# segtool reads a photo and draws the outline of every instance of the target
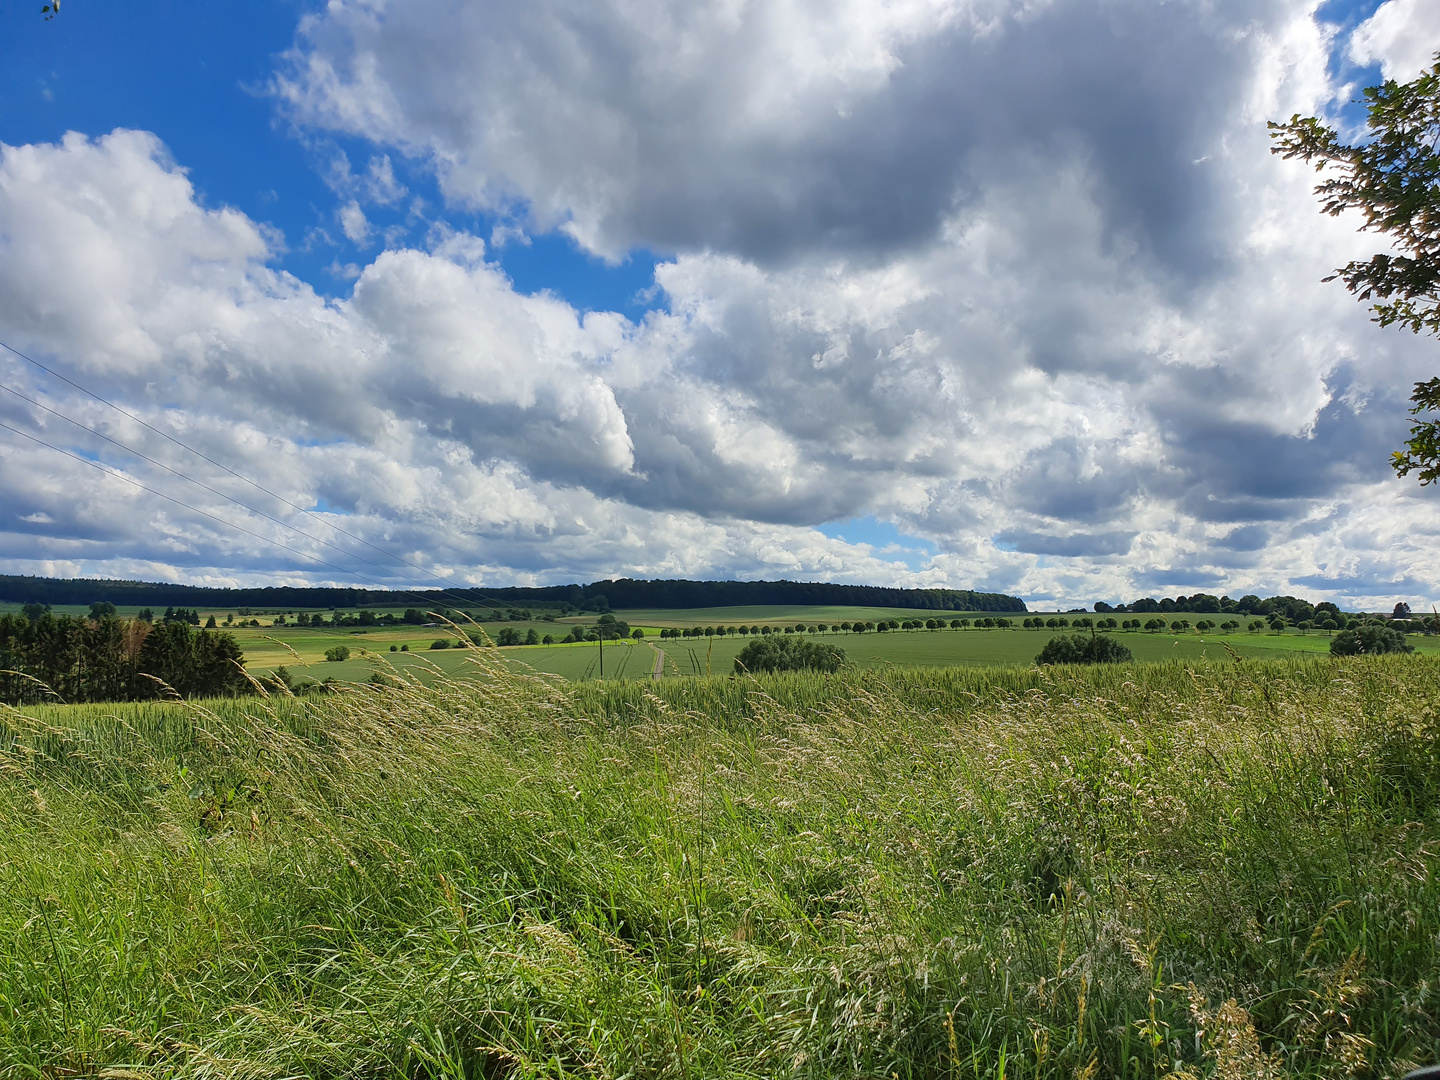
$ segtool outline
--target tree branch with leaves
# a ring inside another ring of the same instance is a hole
[[[1397,253],[1377,253],[1367,260],[1354,260],[1323,280],[1341,279],[1358,300],[1370,304],[1377,324],[1405,328],[1414,333],[1440,336],[1440,149],[1440,56],[1437,52],[1435,66],[1410,83],[1387,82],[1363,89],[1368,115],[1366,137],[1352,145],[1342,141],[1336,131],[1318,118],[1294,115],[1288,123],[1270,123],[1275,154],[1313,164],[1318,172],[1330,167],[1333,172],[1314,189],[1325,213],[1335,216],[1352,209],[1364,215],[1363,231],[1376,231],[1391,237]],[[1422,486],[1440,480],[1440,418],[1416,419],[1404,448],[1392,454],[1392,464],[1399,477],[1416,470]],[[1440,413],[1440,378],[1414,384],[1411,414],[1417,417]]]

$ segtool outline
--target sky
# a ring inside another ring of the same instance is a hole
[[[1388,244],[1316,209],[1314,171],[1270,155],[1266,121],[1318,114],[1360,138],[1359,89],[1383,77],[1414,78],[1440,47],[1440,6],[1421,0],[1306,3],[1283,0],[545,0],[501,2],[68,0],[54,20],[21,3],[0,4],[0,343],[0,370],[0,573],[239,584],[543,585],[621,576],[808,580],[1007,591],[1041,609],[1182,593],[1290,593],[1369,609],[1440,602],[1438,495],[1390,472],[1414,382],[1435,375],[1440,343],[1379,326],[1329,273]]]

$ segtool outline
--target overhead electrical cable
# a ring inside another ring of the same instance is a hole
[[[394,569],[354,553],[332,542],[316,536],[228,494],[219,490],[204,482],[169,466],[95,429],[0,382],[0,389],[103,440],[144,461],[193,484],[254,514],[310,540],[389,573],[395,573]]]
[[[349,576],[362,577],[353,571],[346,569],[317,556],[287,547],[279,541],[243,527],[144,484],[119,470],[60,447],[5,423],[0,420],[0,429],[7,430],[37,444],[95,469],[103,474],[123,481],[211,520],[302,557],[329,567]],[[371,582],[382,588],[379,583]]]
[[[257,491],[260,491],[277,501],[286,505],[294,510],[297,510],[306,516],[314,518],[325,526],[329,527],[357,542],[391,559],[395,559],[397,562],[406,564],[406,566],[412,567],[422,573],[428,573],[425,568],[418,563],[412,562],[404,556],[391,552],[387,552],[387,550],[372,543],[363,537],[357,536],[346,528],[342,528],[332,521],[315,513],[299,504],[293,503],[282,495],[277,494],[250,478],[238,472],[212,457],[182,441],[154,426],[153,423],[149,423],[130,412],[130,410],[124,409],[104,397],[99,396],[98,393],[93,392],[80,384],[53,369],[25,354],[17,348],[10,346],[2,341],[0,341],[0,348],[3,348],[21,359],[45,372],[54,376],[67,386],[71,386],[86,396],[90,397],[110,409],[113,409],[121,415],[135,422],[169,442],[187,451],[201,459],[211,464],[239,480],[248,484]],[[256,516],[263,517],[267,520],[291,531],[299,536],[305,537],[305,539],[314,541],[314,543],[323,544],[327,547],[343,554],[351,559],[356,559],[371,566],[376,567],[376,569],[394,575],[398,573],[403,576],[409,576],[394,567],[385,566],[381,563],[374,562],[374,559],[368,559],[353,552],[350,552],[337,544],[327,540],[320,539],[320,537],[314,536],[301,528],[293,526],[286,521],[282,521],[281,518],[276,517],[271,514],[266,514],[264,510],[259,510],[251,505],[245,503],[234,495],[230,495],[225,492],[217,490],[205,482],[198,480],[190,475],[173,468],[149,456],[143,452],[126,445],[121,442],[102,432],[95,431],[95,429],[85,423],[67,416],[57,409],[53,409],[34,399],[3,383],[0,383],[0,389],[17,397],[25,402],[28,402],[38,409],[42,409],[54,416],[57,416],[67,423],[71,423],[83,431],[88,432],[100,439],[102,439],[109,444],[116,446],[129,454],[136,456],[144,461],[150,462],[150,464],[162,469],[170,474],[190,482],[198,487],[210,492],[210,494],[217,495],[224,500],[228,501],[243,508]],[[474,599],[466,598],[453,590],[444,588],[436,588],[436,586],[426,586],[426,592],[432,593],[432,596],[427,596],[409,589],[391,589],[379,582],[354,571],[345,569],[335,563],[328,562],[328,560],[320,559],[316,556],[310,556],[301,552],[294,552],[294,549],[289,549],[289,547],[285,547],[285,551],[297,554],[304,554],[304,556],[317,562],[323,564],[337,570],[344,575],[353,577],[357,577],[364,582],[369,583],[384,592],[398,592],[402,595],[416,596],[415,598],[427,603],[437,595],[443,599],[447,599],[452,603],[473,603]],[[193,507],[190,504],[167,495],[162,491],[157,491],[153,488],[149,488],[139,482],[127,477],[119,471],[114,471],[107,474],[112,475],[138,487],[144,488],[145,491],[149,491],[153,494],[160,495],[160,497],[187,508],[212,520],[233,528],[235,528],[248,536],[257,537],[269,543],[273,543],[280,547],[284,547],[284,545],[275,540],[258,533],[255,533],[247,528],[243,528],[227,521],[223,518],[217,517],[213,514],[208,513],[198,507]],[[96,464],[83,456],[77,455],[44,441],[17,429],[0,423],[0,426],[23,436],[31,441],[43,446],[47,446],[60,454],[64,454],[79,461],[85,462],[86,465],[92,465],[92,467],[99,468]],[[492,596],[486,596],[477,589],[472,589],[468,591],[471,592],[475,599],[488,599],[493,603],[505,603],[505,600],[501,600]]]
[[[345,529],[305,507],[298,505],[200,451],[78,383],[0,340],[0,347],[108,407],[116,411],[170,442],[291,508],[315,519],[371,549],[424,573],[428,573],[426,568],[392,552],[386,550]]]
[[[430,601],[424,594],[408,590],[389,589],[381,583],[315,555],[289,547],[277,540],[241,526],[142,483],[119,470],[75,453],[0,421],[0,427],[39,445],[100,471],[105,476],[116,478],[227,527],[339,572],[344,575],[358,578],[385,592],[413,596],[425,603]],[[446,590],[432,590],[443,594]]]

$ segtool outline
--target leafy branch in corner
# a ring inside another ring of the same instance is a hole
[[[1336,131],[1317,118],[1294,115],[1287,124],[1269,123],[1275,143],[1272,153],[1314,164],[1317,172],[1333,166],[1333,172],[1315,188],[1324,212],[1332,216],[1356,209],[1364,216],[1362,231],[1378,231],[1391,237],[1399,253],[1377,253],[1367,260],[1353,260],[1325,280],[1341,279],[1358,300],[1370,304],[1377,324],[1402,327],[1414,333],[1440,336],[1440,149],[1440,55],[1431,69],[1407,84],[1391,80],[1362,90],[1368,113],[1366,140],[1353,144],[1343,143]],[[1440,479],[1440,419],[1417,420],[1403,449],[1392,454],[1392,465],[1400,477],[1418,469],[1422,486]],[[1440,409],[1440,378],[1414,384],[1411,414],[1417,416]]]

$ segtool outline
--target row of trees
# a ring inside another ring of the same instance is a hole
[[[1341,615],[1340,609],[1331,602],[1311,603],[1303,599],[1287,595],[1263,599],[1250,593],[1237,600],[1224,596],[1198,593],[1191,596],[1156,599],[1146,597],[1126,604],[1112,605],[1102,601],[1094,604],[1095,613],[1167,614],[1174,613],[1223,614],[1268,618],[1272,615],[1281,615],[1291,624]]]
[[[532,645],[541,644],[542,640],[537,631],[532,627],[523,634],[518,628],[508,626],[500,628],[494,639],[495,644],[501,646]],[[552,635],[546,635],[546,643],[553,643],[554,639]]]
[[[629,637],[642,638],[644,632],[637,630],[632,632],[629,624],[613,615],[608,613],[600,616],[594,625],[588,627],[577,625],[572,627],[568,636],[562,639],[562,643],[591,641],[616,640]],[[554,640],[550,635],[546,635],[545,644]]]
[[[725,625],[661,629],[661,638],[706,638],[731,635],[750,636],[763,636],[789,634],[810,634],[884,632],[926,629],[930,630],[980,628],[1008,627],[1014,625],[1011,620],[1001,617],[985,617],[973,622],[969,619],[926,619],[841,622],[834,624],[824,622],[787,625]]]
[[[157,624],[107,615],[94,619],[43,612],[30,619],[23,615],[0,615],[0,699],[12,705],[45,701],[86,702],[154,699],[175,692],[185,697],[220,696],[249,692],[251,685],[243,671],[244,656],[231,635],[194,628],[190,622],[180,620]]]

